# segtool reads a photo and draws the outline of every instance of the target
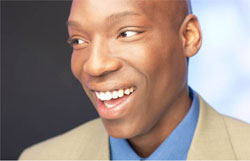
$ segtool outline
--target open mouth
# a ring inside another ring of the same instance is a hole
[[[115,107],[124,102],[129,96],[130,95],[135,91],[135,88],[133,87],[129,87],[131,88],[123,89],[115,90],[111,91],[101,92],[95,91],[96,97],[103,103],[106,108],[110,109]]]

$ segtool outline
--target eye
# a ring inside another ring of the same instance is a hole
[[[83,40],[75,38],[73,39],[69,38],[67,41],[71,46],[83,44],[85,42]]]
[[[69,44],[75,49],[80,49],[86,47],[86,45],[89,43],[87,41],[77,38],[70,38],[67,40],[68,44]]]
[[[73,39],[72,43],[75,44],[83,44],[85,42],[83,40],[79,39]]]
[[[129,37],[133,36],[139,33],[140,32],[134,31],[125,31],[121,33],[118,37],[123,37],[121,38]]]

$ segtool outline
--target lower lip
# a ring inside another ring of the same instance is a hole
[[[96,97],[97,103],[96,108],[101,118],[108,119],[116,119],[120,118],[124,115],[127,105],[130,101],[132,96],[134,93],[134,91],[132,94],[124,96],[121,98],[119,98],[124,100],[121,100],[118,104],[111,108],[107,108],[104,104],[104,102],[100,100]]]

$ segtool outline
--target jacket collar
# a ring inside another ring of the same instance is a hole
[[[82,137],[85,137],[78,140],[86,140],[86,142],[84,143],[79,143],[77,144],[81,144],[76,148],[81,149],[81,153],[78,155],[76,156],[78,157],[73,159],[76,160],[110,160],[109,140],[108,138],[109,138],[107,133],[102,123],[101,119],[98,119],[91,124],[91,127],[87,127],[93,129],[88,132],[92,131],[87,136],[83,134]]]
[[[232,159],[236,160],[237,159],[231,143],[228,131],[223,117],[212,108],[197,94],[199,97],[200,106],[200,110],[199,117],[196,130],[188,153],[187,160],[211,160],[215,159],[217,160],[224,159],[222,160]]]
[[[213,109],[197,94],[199,98],[200,108],[199,113],[199,117],[197,125],[191,145],[188,153],[187,160],[211,160],[215,159],[217,160],[224,159],[222,160],[232,159],[236,160],[237,159],[231,143],[226,125],[223,117]],[[105,160],[109,160],[110,158],[109,142],[108,135],[106,131],[103,126],[102,126],[96,135],[96,140],[91,140],[91,144],[89,144],[87,149],[85,149],[83,157],[78,158],[80,159]]]

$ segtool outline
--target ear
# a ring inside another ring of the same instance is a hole
[[[180,29],[180,34],[179,32],[182,41],[185,57],[191,57],[195,55],[199,50],[201,46],[202,40],[202,36],[201,29],[199,23],[199,22],[196,16],[192,14],[189,14],[185,19]]]

